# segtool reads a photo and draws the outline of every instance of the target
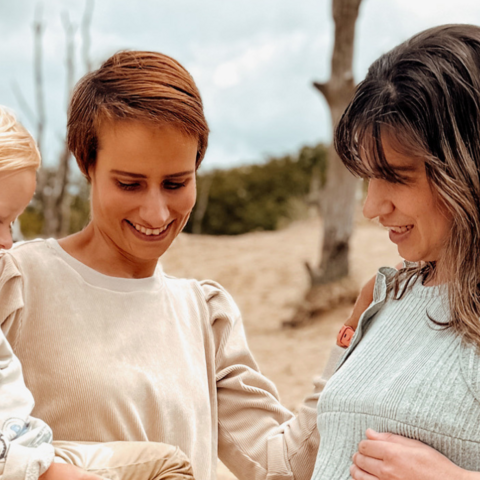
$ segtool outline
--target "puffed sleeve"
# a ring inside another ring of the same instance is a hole
[[[48,468],[54,457],[53,447],[49,444],[52,437],[50,428],[41,420],[29,417],[34,405],[33,397],[25,385],[20,362],[13,352],[2,330],[0,330],[0,480],[13,480],[36,479]],[[21,275],[12,258],[5,252],[0,250],[0,323],[2,328],[14,321],[21,312],[23,305],[23,289]]]
[[[299,480],[310,480],[312,474],[319,443],[319,437],[316,425],[316,406],[319,394],[323,385],[321,381],[314,392],[305,399],[296,417],[280,404],[277,391],[273,383],[262,375],[249,350],[239,309],[229,294],[221,287],[213,282],[204,282],[203,287],[208,305],[216,349],[216,375],[218,402],[218,417],[219,457],[232,472],[241,480],[282,480],[286,479]]]

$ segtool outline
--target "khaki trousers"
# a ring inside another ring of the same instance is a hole
[[[101,443],[54,441],[53,445],[55,449],[55,462],[72,464],[109,480],[194,480],[193,473],[188,457],[177,447],[157,442],[117,442]]]

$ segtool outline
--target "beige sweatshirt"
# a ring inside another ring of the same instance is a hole
[[[179,279],[167,276],[159,269],[154,276],[143,279],[129,279],[109,277],[89,268],[67,254],[55,240],[35,240],[0,254],[0,321],[5,334],[22,364],[26,383],[37,402],[32,414],[50,424],[56,440],[92,441],[137,440],[160,441],[179,446],[191,458],[196,480],[215,479],[217,454],[238,477],[245,480],[310,479],[319,442],[316,426],[316,405],[323,382],[317,385],[316,392],[306,399],[296,418],[280,404],[275,386],[261,374],[248,348],[239,310],[228,293],[214,282]]]

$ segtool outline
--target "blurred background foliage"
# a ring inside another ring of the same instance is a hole
[[[185,231],[189,233],[198,233],[214,235],[233,235],[262,230],[274,230],[282,227],[294,220],[306,217],[313,207],[318,207],[318,192],[325,183],[326,167],[326,148],[322,143],[315,146],[304,146],[296,154],[268,158],[264,163],[222,170],[199,172],[197,179],[198,200]],[[69,234],[79,231],[89,222],[89,185],[83,177],[76,175],[69,183]],[[22,233],[26,239],[42,236],[45,219],[43,194],[38,192],[31,204],[20,218],[20,222]],[[45,176],[54,178],[55,170],[43,167]],[[44,193],[48,195],[48,187]]]
[[[41,166],[42,174],[46,180],[47,186],[36,193],[30,204],[19,218],[21,231],[24,238],[29,239],[45,236],[44,233],[46,196],[50,195],[57,169],[53,167]],[[84,177],[77,173],[76,175],[72,175],[68,185],[69,202],[63,207],[69,209],[69,213],[66,217],[69,223],[68,225],[67,234],[78,232],[87,225],[89,219],[90,209],[90,188],[88,183]]]

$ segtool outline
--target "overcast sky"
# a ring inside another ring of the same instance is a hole
[[[120,48],[157,50],[175,57],[194,75],[203,97],[207,116],[212,132],[204,168],[222,167],[262,161],[268,156],[294,152],[302,145],[329,141],[331,130],[328,111],[324,101],[311,85],[312,80],[328,80],[333,31],[330,0],[95,0],[91,33],[91,57],[96,65]],[[14,109],[28,128],[34,127],[21,109],[13,92],[12,84],[16,82],[30,105],[34,108],[33,57],[33,41],[32,26],[36,6],[42,2],[46,30],[44,36],[44,68],[48,122],[46,161],[56,157],[65,124],[65,43],[60,14],[67,11],[73,23],[80,23],[84,7],[83,0],[0,0],[0,103]],[[357,25],[354,70],[356,81],[360,81],[371,63],[380,55],[415,33],[432,26],[447,23],[480,23],[480,2],[476,0],[363,0]],[[80,37],[78,33],[77,78],[83,73],[80,55]]]

